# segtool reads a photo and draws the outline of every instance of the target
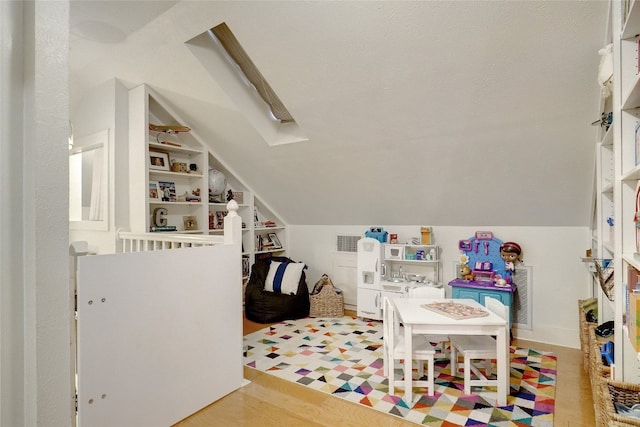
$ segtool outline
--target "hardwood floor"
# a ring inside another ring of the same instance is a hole
[[[382,426],[389,427],[413,425],[395,417],[301,386],[249,368],[244,368],[245,378],[251,382],[175,425],[177,427],[218,427],[259,426],[263,427],[336,426],[344,427],[355,426]],[[514,344],[543,351],[553,351],[557,356],[557,376],[554,427],[592,427],[595,423],[590,381],[583,368],[581,350],[519,340],[514,340]],[[244,334],[261,329],[267,326],[244,320]],[[356,315],[352,311],[347,315]]]

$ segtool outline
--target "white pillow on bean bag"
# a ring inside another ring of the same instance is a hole
[[[297,263],[293,262],[287,263],[272,261],[269,268],[265,283],[265,291],[290,295],[296,295],[302,272],[305,267],[305,263]]]

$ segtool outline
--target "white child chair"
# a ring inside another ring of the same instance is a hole
[[[404,329],[399,326],[399,321],[393,304],[388,298],[383,297],[383,336],[384,374],[388,377],[389,395],[394,395],[395,387],[404,387],[404,382],[401,378],[396,380],[395,377],[395,362],[401,359],[405,360],[404,343]],[[429,396],[433,396],[434,392],[434,360],[435,350],[427,340],[421,335],[413,335],[412,350],[411,360],[418,362],[418,375],[422,378],[424,370],[424,363],[427,362],[427,380],[412,380],[412,386],[427,387]]]
[[[464,394],[471,394],[471,386],[498,386],[498,379],[488,379],[491,375],[492,359],[497,359],[496,348],[496,340],[492,337],[484,335],[480,336],[465,335],[450,336],[451,354],[451,374],[456,375],[458,368],[457,364],[458,360],[458,354],[464,355]],[[509,307],[505,305],[500,301],[491,297],[485,297],[485,305],[487,309],[508,321],[509,317]],[[484,374],[480,369],[480,365],[473,362],[475,360],[485,360]],[[472,371],[476,378],[471,378]]]
[[[431,286],[418,286],[409,288],[408,297],[411,298],[422,298],[445,299],[445,289],[442,287],[439,288]],[[424,335],[428,341],[436,345],[436,358],[440,359],[449,357],[447,349],[447,345],[449,341],[449,337],[445,335],[428,334],[430,335]]]

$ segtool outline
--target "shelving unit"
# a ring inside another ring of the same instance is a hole
[[[427,280],[433,281],[436,285],[441,286],[440,265],[440,248],[436,245],[393,244],[384,244],[383,262],[386,264],[387,273],[387,277],[391,277],[393,273],[398,272],[401,266],[404,273],[423,274]],[[421,258],[416,254],[420,251],[424,254]]]
[[[287,226],[276,213],[255,196],[254,192],[247,186],[211,151],[211,145],[204,142],[193,129],[188,132],[169,133],[150,130],[150,124],[165,126],[179,125],[188,126],[159,95],[146,85],[142,85],[129,91],[129,119],[130,227],[132,232],[150,232],[155,224],[154,215],[158,208],[163,210],[167,225],[174,227],[176,233],[217,234],[223,232],[222,228],[217,228],[226,213],[226,196],[230,189],[239,205],[238,212],[243,222],[243,275],[246,280],[256,256],[267,256],[271,254],[286,255],[287,239]],[[224,174],[227,184],[220,201],[209,201],[209,169],[214,169]],[[258,246],[257,242],[261,239],[269,242],[275,240],[279,244]],[[169,188],[168,198],[163,197],[165,188]],[[153,164],[156,157],[160,160],[158,165]],[[199,193],[200,199],[192,200]],[[198,224],[194,227],[187,227],[187,221],[189,225]],[[179,166],[172,170],[172,164]],[[195,223],[188,220],[195,219]]]
[[[598,233],[595,257],[602,259],[611,258],[614,271],[613,299],[615,330],[615,367],[612,372],[616,379],[632,383],[640,383],[638,355],[629,338],[629,329],[626,323],[630,319],[628,305],[629,293],[635,284],[628,285],[628,267],[640,268],[640,256],[636,247],[636,192],[640,179],[640,152],[638,142],[640,138],[640,64],[638,48],[640,29],[640,5],[639,1],[627,2],[612,1],[611,20],[614,63],[614,87],[611,103],[613,114],[613,123],[608,132],[604,133],[598,147],[599,171],[598,213]],[[609,215],[613,216],[614,226],[608,226],[607,221]],[[600,308],[606,299],[600,295]],[[599,315],[599,322],[609,320]]]

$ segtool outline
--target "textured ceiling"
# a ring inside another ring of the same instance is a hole
[[[477,226],[587,226],[591,216],[595,129],[590,123],[599,118],[598,51],[604,44],[607,1],[397,1],[375,2],[364,1],[94,2],[72,2],[70,70],[72,103],[77,102],[85,90],[115,76],[131,88],[145,82],[165,97],[229,168],[236,172],[255,193],[290,224],[370,224]],[[227,23],[310,139],[306,142],[269,147],[222,86],[218,84],[185,45],[186,41],[223,21]]]

